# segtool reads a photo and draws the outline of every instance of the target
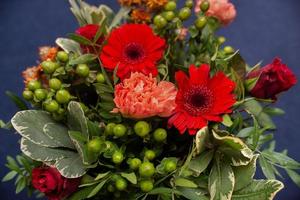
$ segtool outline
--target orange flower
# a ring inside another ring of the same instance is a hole
[[[117,113],[119,112],[125,117],[140,119],[152,117],[154,116],[167,117],[173,114],[173,111],[176,105],[175,103],[175,99],[177,92],[175,85],[172,82],[162,81],[158,83],[156,78],[152,78],[152,75],[148,76],[141,73],[136,72],[132,73],[130,78],[126,79],[115,87],[115,96],[114,101],[117,108],[113,109],[112,113]]]
[[[149,13],[143,9],[134,9],[131,14],[131,19],[136,23],[145,23],[149,22],[151,18],[150,13]]]
[[[55,58],[57,54],[58,50],[58,48],[56,47],[43,46],[45,47],[40,47],[39,50],[39,55],[41,60],[43,61],[48,60],[48,59],[53,61]]]
[[[33,66],[35,67],[30,67],[26,69],[26,70],[22,72],[22,75],[24,79],[24,83],[26,84],[33,80],[37,80],[39,79],[41,74],[42,68],[41,66]]]
[[[119,0],[119,3],[124,6],[130,6],[137,5],[141,5],[143,0]]]
[[[149,9],[156,10],[154,9],[159,9],[165,6],[165,4],[169,1],[167,0],[146,0],[146,5]]]

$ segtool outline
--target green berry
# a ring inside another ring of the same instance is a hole
[[[81,77],[87,77],[89,75],[90,71],[90,70],[87,64],[81,64],[77,65],[76,69],[76,73]]]
[[[29,90],[25,90],[24,92],[23,90],[23,98],[28,101],[33,99],[33,92]]]
[[[57,91],[56,96],[55,96],[58,103],[63,104],[68,103],[70,101],[71,97],[70,93],[66,90],[64,89]]]
[[[210,5],[209,1],[205,0],[207,1],[203,1],[200,6],[201,11],[204,12],[208,11],[208,10],[210,6]]]
[[[130,169],[134,170],[138,169],[141,164],[141,160],[137,158],[134,158],[130,160],[129,163]]]
[[[229,46],[225,46],[227,47],[224,47],[224,51],[226,54],[230,54],[234,53],[234,51],[233,47]]]
[[[94,153],[98,153],[102,150],[103,140],[100,138],[95,138],[91,140],[90,140],[87,145],[89,151],[90,151]]]
[[[154,21],[155,26],[159,29],[160,29],[164,28],[167,24],[167,22],[165,18],[160,15],[156,15],[158,16],[155,16]]]
[[[113,130],[116,125],[115,123],[110,123],[106,125],[105,129],[105,133],[108,135],[113,135],[114,134]]]
[[[189,8],[192,8],[194,4],[193,0],[188,0],[185,2],[185,6]]]
[[[162,142],[166,140],[167,136],[167,131],[165,129],[159,128],[155,130],[153,134],[154,140],[158,142]]]
[[[105,78],[103,74],[102,73],[98,73],[96,76],[96,81],[99,83],[105,83]]]
[[[53,74],[51,73],[55,72],[55,70],[59,67],[58,63],[56,63],[52,61],[45,61],[41,63],[42,69],[43,67],[43,71],[48,74]]]
[[[147,136],[150,132],[151,131],[150,124],[145,121],[140,121],[136,123],[134,127],[134,130],[137,135],[141,137],[143,137]]]
[[[35,96],[37,100],[41,101],[45,99],[47,96],[47,91],[44,89],[38,89],[34,91],[34,96]]]
[[[150,192],[153,188],[154,186],[152,181],[150,180],[142,180],[140,183],[140,187],[143,192]]]
[[[175,169],[176,171],[177,165],[176,167],[176,162],[171,160],[169,160],[165,162],[164,167],[164,171],[168,173],[173,172]]]
[[[61,89],[62,83],[59,79],[55,78],[51,79],[49,81],[49,87],[54,90],[58,90]]]
[[[122,178],[118,178],[115,183],[115,185],[117,189],[117,190],[122,191],[126,190],[127,186],[128,185],[126,180]]]
[[[218,38],[218,43],[221,45],[226,42],[226,38],[222,36],[221,36],[219,37]]]
[[[118,124],[113,127],[113,132],[116,137],[122,137],[126,134],[127,130],[126,126],[122,124]]]
[[[67,62],[69,58],[68,53],[67,53],[64,51],[59,51],[57,54],[57,59],[62,62]]]
[[[156,153],[152,150],[146,150],[145,153],[145,158],[150,161],[152,160],[156,157]]]
[[[163,13],[164,18],[168,21],[172,21],[175,17],[175,13],[172,11],[165,11],[167,12]]]
[[[153,163],[147,162],[145,162],[141,164],[139,168],[139,174],[143,177],[152,177],[154,175],[155,171],[155,167],[154,167]]]
[[[186,20],[190,17],[192,13],[190,8],[186,7],[182,8],[179,12],[179,15],[178,15],[181,20]]]
[[[174,11],[176,9],[177,5],[175,1],[170,1],[164,6],[164,10],[169,11]]]
[[[113,163],[117,164],[121,164],[122,163],[124,159],[124,155],[120,152],[119,151],[115,151],[112,156],[112,159]]]
[[[41,88],[42,86],[40,81],[34,80],[32,81],[30,81],[27,86],[29,90],[34,91]]]
[[[58,101],[52,100],[46,103],[45,104],[45,110],[51,113],[53,113],[57,111],[58,111],[59,107],[59,104],[56,102]]]
[[[207,18],[204,16],[202,16],[198,18],[197,19],[195,22],[195,24],[196,28],[200,30],[204,28],[207,23]]]

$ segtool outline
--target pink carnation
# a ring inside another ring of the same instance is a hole
[[[209,0],[210,4],[210,8],[209,9],[206,13],[207,16],[211,16],[217,18],[223,25],[227,25],[229,24],[235,19],[236,15],[236,10],[234,5],[227,0]],[[196,0],[196,4],[195,11],[196,13],[200,12],[200,7],[201,3],[205,0]]]
[[[175,100],[177,93],[176,87],[172,82],[162,81],[158,83],[156,78],[149,77],[141,73],[135,72],[137,73],[132,73],[130,78],[126,79],[115,87],[115,96],[114,101],[117,108],[113,109],[112,113],[116,113],[120,112],[124,117],[139,119],[153,117],[153,116],[168,117],[172,114],[174,110],[176,105]]]

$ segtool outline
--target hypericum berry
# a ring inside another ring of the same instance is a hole
[[[113,132],[116,137],[122,137],[126,134],[127,130],[126,126],[122,124],[118,124],[113,127]]]
[[[103,74],[102,73],[98,73],[96,76],[96,81],[99,83],[105,83],[105,78]]]
[[[210,5],[209,1],[205,0],[207,1],[203,1],[200,6],[201,11],[204,12],[208,11],[208,10],[210,6]]]
[[[58,91],[57,90],[56,96],[55,96],[58,103],[64,104],[69,102],[71,98],[71,96],[69,92],[67,90],[63,89]]]
[[[87,145],[89,151],[90,151],[94,153],[98,153],[102,150],[103,140],[100,138],[95,138],[91,140],[90,140]]]
[[[53,74],[51,73],[55,72],[55,70],[59,67],[58,63],[56,63],[52,61],[45,61],[41,63],[42,69],[43,67],[43,71],[48,74]]]
[[[127,181],[126,180],[122,178],[118,178],[115,183],[115,187],[116,185],[117,190],[122,191],[126,190],[127,186]]]
[[[171,21],[175,18],[175,13],[172,11],[167,11],[163,13],[163,16],[166,20]]]
[[[34,91],[41,88],[42,86],[40,81],[36,80],[33,80],[29,82],[27,86],[29,90]]]
[[[87,77],[89,75],[90,71],[90,70],[87,64],[81,64],[77,65],[76,69],[76,73],[81,77]]]
[[[106,125],[105,129],[105,133],[108,135],[114,135],[114,134],[113,130],[116,125],[115,123],[110,123]]]
[[[143,137],[147,136],[150,132],[151,131],[150,124],[145,121],[140,121],[136,123],[134,127],[134,130],[137,135],[141,137]]]
[[[57,59],[62,62],[67,62],[69,60],[69,56],[68,53],[67,53],[64,51],[59,51],[57,54]]]
[[[155,26],[159,29],[160,29],[164,28],[167,24],[167,22],[165,18],[160,15],[156,15],[158,16],[155,16],[154,21]]]
[[[33,99],[33,92],[29,90],[25,90],[24,92],[23,90],[23,98],[28,101]]]
[[[186,7],[185,7],[180,10],[178,15],[181,20],[186,20],[190,17],[192,13],[190,8]]]
[[[113,163],[117,164],[121,164],[122,163],[124,159],[124,155],[119,151],[115,151],[112,156],[112,159]]]
[[[221,45],[226,42],[226,38],[222,36],[221,36],[219,37],[218,38],[218,43]]]
[[[55,78],[51,79],[49,81],[49,87],[54,90],[58,90],[61,89],[62,83],[59,79]]]
[[[192,8],[194,4],[193,0],[188,0],[185,2],[185,6],[189,8]]]
[[[176,171],[177,166],[175,161],[169,160],[165,162],[164,167],[164,171],[168,173],[173,172],[175,169]]]
[[[155,167],[154,167],[153,163],[147,162],[145,162],[141,164],[139,168],[139,174],[143,177],[152,177],[154,175],[155,171]]]
[[[164,10],[169,11],[174,11],[176,9],[177,5],[175,1],[170,1],[164,6]]]
[[[156,157],[156,153],[152,150],[146,150],[145,153],[145,158],[150,161],[152,160]]]
[[[41,101],[45,99],[47,96],[47,91],[44,89],[38,89],[34,91],[34,96],[35,96],[37,100]]]
[[[57,101],[53,100],[50,101],[44,104],[45,110],[51,113],[53,113],[57,111],[58,111],[59,107],[59,103],[58,105]]]
[[[233,47],[229,46],[225,46],[227,47],[224,47],[224,51],[226,54],[230,54],[234,53],[234,51]]]
[[[159,128],[155,130],[153,134],[154,140],[158,142],[164,142],[166,140],[167,136],[167,131],[165,129]]]
[[[133,159],[130,159],[129,163],[130,169],[135,170],[137,170],[141,164],[142,163],[140,159],[136,158],[131,158]]]
[[[196,29],[197,28],[200,30],[204,28],[207,23],[207,18],[204,16],[200,16],[202,17],[197,18],[195,22]]]
[[[140,183],[140,187],[143,192],[150,192],[153,188],[154,186],[152,181],[150,180],[142,180]]]

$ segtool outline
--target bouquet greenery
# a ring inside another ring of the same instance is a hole
[[[175,0],[118,0],[122,8],[116,14],[107,5],[92,6],[80,0],[70,0],[71,10],[81,26],[66,38],[57,38],[55,47],[41,47],[39,51],[40,61],[38,66],[27,68],[23,73],[25,85],[23,98],[32,105],[32,109],[28,109],[27,104],[11,92],[7,93],[21,110],[6,124],[1,121],[1,127],[14,130],[21,136],[20,143],[22,154],[15,158],[7,157],[7,167],[11,170],[2,181],[15,180],[17,193],[27,188],[30,194],[34,192],[37,196],[46,196],[49,200],[112,199],[143,200],[147,199],[164,200],[186,199],[191,200],[270,200],[283,188],[283,184],[275,178],[282,177],[279,168],[284,169],[294,182],[299,185],[300,177],[295,170],[300,169],[300,163],[287,156],[287,151],[276,153],[273,135],[276,128],[271,117],[285,112],[272,106],[280,93],[289,89],[296,83],[296,78],[289,68],[277,58],[271,63],[263,67],[258,64],[252,67],[247,65],[239,53],[230,46],[223,46],[226,38],[216,36],[215,32],[233,21],[236,15],[235,6],[227,0],[200,0],[196,1],[186,0],[182,8]],[[262,180],[254,179],[258,162],[266,179]],[[194,16],[194,23],[185,23]]]

